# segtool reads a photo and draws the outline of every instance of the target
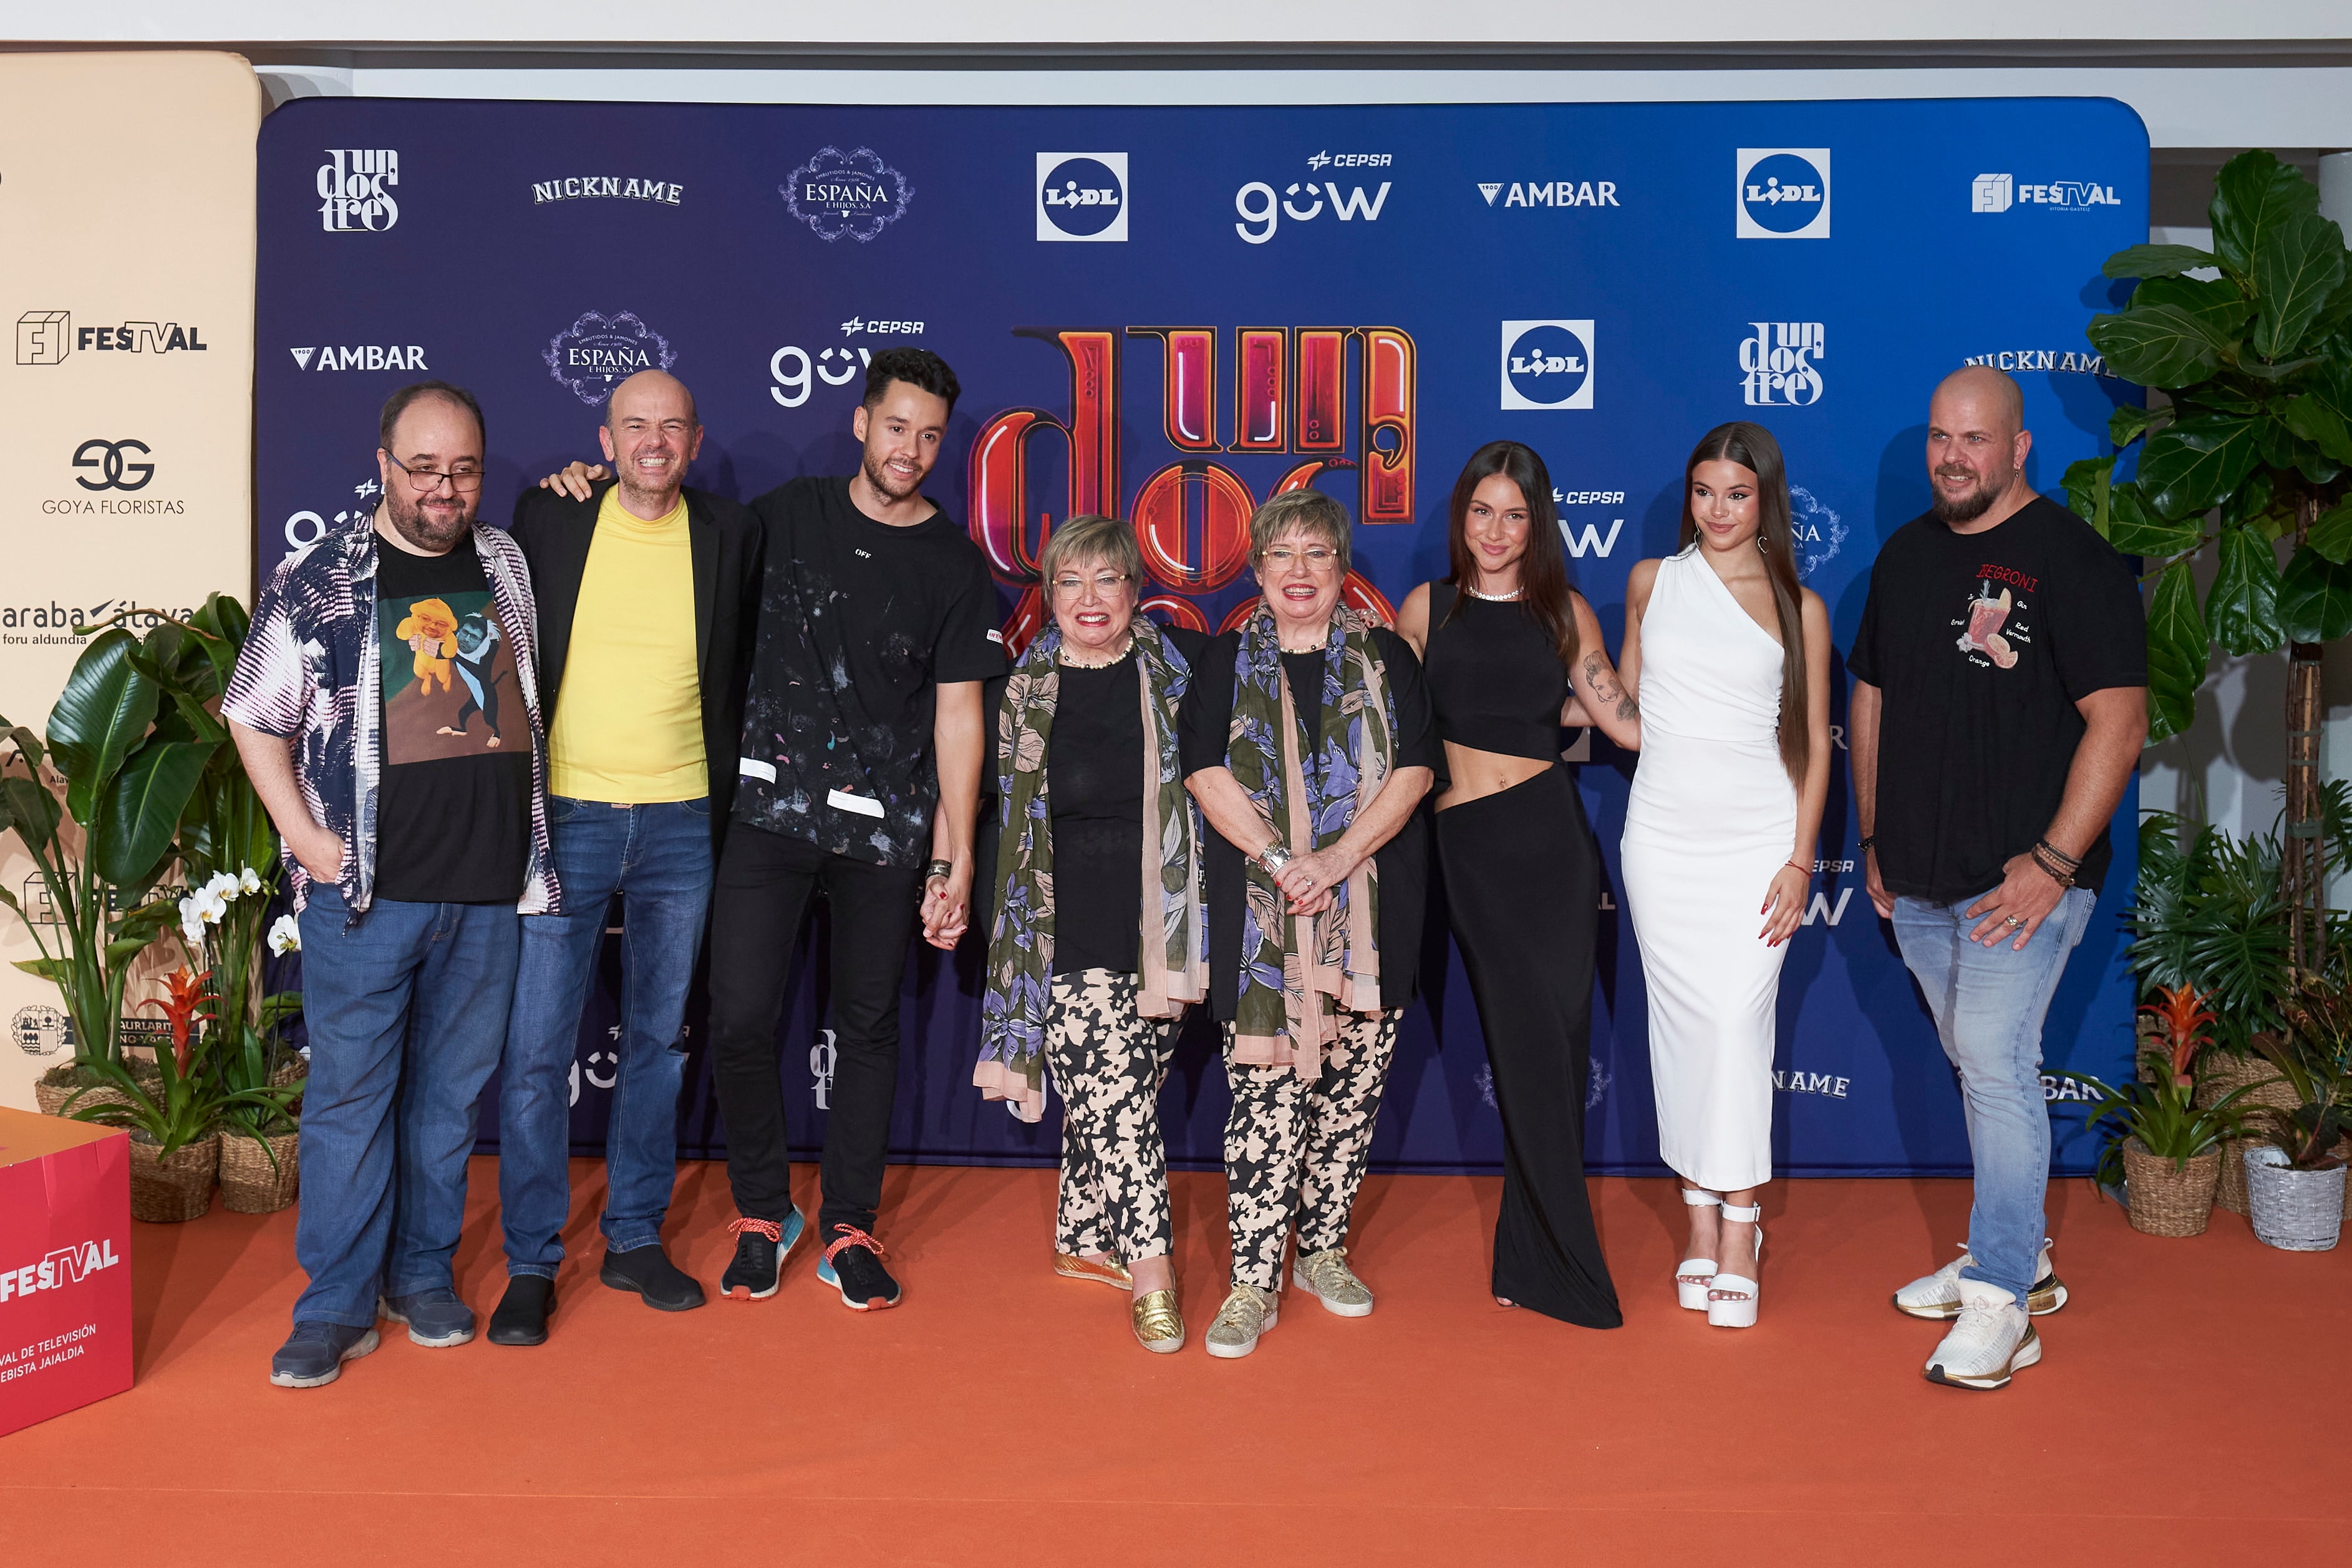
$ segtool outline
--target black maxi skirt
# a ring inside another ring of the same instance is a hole
[[[1435,827],[1448,907],[1482,1025],[1505,1136],[1505,1176],[1492,1273],[1493,1293],[1524,1307],[1581,1327],[1612,1328],[1623,1320],[1596,1235],[1585,1179],[1583,1147],[1600,872],[1597,847],[1568,768],[1559,765],[1509,789],[1436,813]]]

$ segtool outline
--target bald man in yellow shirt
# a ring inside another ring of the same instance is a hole
[[[550,832],[568,912],[524,920],[520,969],[504,1053],[499,1106],[500,1190],[509,1284],[487,1333],[493,1344],[544,1343],[563,1252],[573,1104],[605,1098],[607,1184],[601,1281],[672,1312],[703,1305],[704,1289],[666,1258],[660,1233],[674,1184],[686,999],[706,926],[718,842],[728,820],[761,564],[758,520],[735,501],[683,484],[703,437],[691,393],[672,375],[649,370],[620,383],[608,400],[599,438],[616,478],[583,500],[536,488],[519,500],[513,528],[538,588],[541,701],[548,724]],[[621,898],[623,993],[617,1038],[580,1060],[582,1016],[615,896]]]

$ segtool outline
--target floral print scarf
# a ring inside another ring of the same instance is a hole
[[[1255,803],[1275,840],[1296,856],[1334,844],[1393,773],[1396,722],[1385,668],[1368,619],[1343,605],[1334,615],[1324,655],[1319,730],[1310,756],[1301,757],[1299,719],[1283,673],[1280,643],[1271,610],[1261,604],[1242,628],[1226,765]],[[1271,874],[1255,860],[1247,860],[1234,1060],[1249,1065],[1292,1065],[1310,1081],[1319,1075],[1324,1045],[1336,1034],[1335,1010],[1373,1015],[1381,1008],[1377,934],[1378,890],[1375,863],[1369,857],[1334,893],[1334,904],[1319,917],[1293,917]]]
[[[1046,755],[1058,695],[1060,629],[1049,623],[1011,675],[1003,699],[997,759],[1003,816],[982,1016],[982,1045],[973,1080],[987,1100],[1004,1100],[1014,1117],[1034,1123],[1043,1114],[1045,1029],[1053,971],[1055,917],[1053,847]],[[1179,763],[1176,711],[1192,673],[1181,656],[1139,612],[1132,624],[1145,745],[1138,1009],[1147,1017],[1171,1018],[1207,994],[1207,930],[1200,826]]]

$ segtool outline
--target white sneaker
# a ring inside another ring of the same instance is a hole
[[[2016,1371],[2038,1363],[2042,1357],[2041,1342],[2025,1310],[2019,1307],[2012,1293],[1977,1280],[1961,1280],[1958,1287],[1961,1298],[1958,1321],[1926,1363],[1925,1375],[1930,1383],[1990,1391],[2007,1385]]]
[[[1892,1300],[1897,1310],[1917,1318],[1948,1321],[1958,1317],[1960,1310],[1960,1271],[1975,1262],[1964,1244],[1959,1257],[1934,1273],[1908,1283],[1895,1293]],[[2068,1301],[2068,1289],[2053,1272],[2052,1241],[2045,1237],[2038,1258],[2034,1283],[2028,1293],[2026,1310],[2032,1316],[2047,1315],[2059,1310]]]

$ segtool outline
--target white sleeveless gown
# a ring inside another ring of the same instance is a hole
[[[1643,964],[1661,1157],[1672,1170],[1702,1186],[1724,1192],[1759,1185],[1771,1176],[1770,1131],[1778,983],[1788,946],[1771,947],[1759,936],[1769,881],[1792,851],[1797,792],[1780,757],[1778,735],[1783,656],[1780,644],[1748,615],[1695,547],[1662,563],[1640,628],[1639,698],[1643,736],[1622,843],[1622,878]]]

